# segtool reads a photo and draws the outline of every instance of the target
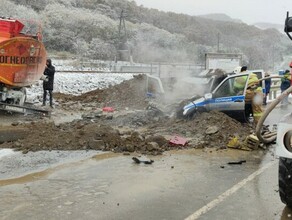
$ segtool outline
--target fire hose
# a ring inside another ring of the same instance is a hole
[[[292,86],[291,86],[286,90],[271,103],[264,112],[260,119],[259,120],[256,127],[256,135],[261,142],[267,144],[271,143],[275,141],[277,137],[276,132],[275,134],[268,137],[264,137],[261,132],[262,130],[263,124],[266,119],[272,110],[287,96],[292,92]],[[271,77],[266,77],[259,80],[260,81],[271,78],[283,78],[280,76],[273,76]]]

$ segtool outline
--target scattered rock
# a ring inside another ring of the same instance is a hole
[[[20,124],[19,122],[15,122],[11,123],[12,126],[16,126]]]
[[[219,130],[220,129],[216,126],[210,126],[212,127],[208,127],[205,132],[208,136],[209,135],[217,133]]]

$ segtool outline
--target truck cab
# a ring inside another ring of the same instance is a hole
[[[276,151],[276,155],[279,156],[278,182],[279,190],[279,194],[282,202],[291,208],[292,206],[292,161],[292,114],[290,113],[282,118],[277,125]],[[292,17],[289,17],[289,12],[287,12],[287,18],[286,16],[285,26],[284,30],[288,37],[292,40],[291,31],[292,33]],[[287,90],[291,90],[291,86]],[[292,66],[290,63],[290,69]],[[290,93],[286,94],[287,95]]]
[[[250,71],[240,74],[236,74],[230,75],[223,80],[211,93],[207,93],[202,97],[191,102],[183,107],[183,116],[187,118],[191,118],[196,112],[209,111],[215,110],[223,112],[241,122],[247,122],[252,113],[251,103],[245,103],[245,96],[247,88],[247,83],[251,73],[256,73],[259,79],[264,78],[264,70],[256,70],[254,71]],[[237,89],[235,86],[236,79],[244,79],[244,84],[245,86],[241,89]],[[263,81],[261,84],[264,93],[265,91],[265,85]]]

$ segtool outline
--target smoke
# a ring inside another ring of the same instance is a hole
[[[172,89],[167,91],[165,95],[165,100],[167,104],[173,104],[181,102],[182,100],[189,99],[195,96],[201,96],[203,95],[206,88],[205,87],[203,84],[196,84],[192,82],[187,82],[179,79],[172,85]]]
[[[202,96],[206,91],[206,85],[209,79],[205,78],[200,78],[195,75],[199,70],[197,66],[193,65],[182,65],[184,64],[176,65],[165,64],[158,66],[160,78],[164,89],[164,100],[165,104],[179,104],[182,100],[189,99],[195,96]]]

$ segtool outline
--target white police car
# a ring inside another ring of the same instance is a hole
[[[205,94],[204,96],[191,102],[183,107],[183,116],[187,118],[193,117],[196,113],[196,112],[217,110],[225,113],[241,122],[247,122],[250,115],[252,114],[251,103],[245,103],[245,97],[247,86],[248,79],[251,73],[256,73],[259,79],[264,78],[264,70],[253,70],[240,74],[235,74],[231,75],[226,78],[210,93]],[[242,90],[237,90],[234,85],[237,77],[243,78],[245,75],[245,86]],[[263,92],[265,92],[265,85],[264,81],[261,81],[261,87],[263,88]]]

